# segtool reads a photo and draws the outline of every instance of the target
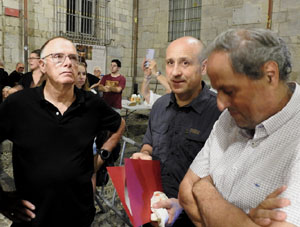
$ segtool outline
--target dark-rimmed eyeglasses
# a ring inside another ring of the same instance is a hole
[[[77,65],[79,62],[79,56],[76,54],[69,54],[67,55],[63,53],[53,53],[49,54],[42,58],[43,59],[47,58],[47,57],[51,56],[51,58],[53,62],[53,63],[58,64],[63,64],[65,62],[66,58],[67,57],[68,57],[73,65]]]

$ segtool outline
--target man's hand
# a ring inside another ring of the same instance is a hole
[[[286,217],[286,213],[281,211],[275,210],[274,209],[278,208],[282,208],[290,205],[290,200],[284,198],[280,198],[278,197],[281,193],[285,191],[287,187],[286,186],[282,186],[267,196],[265,200],[260,203],[256,208],[251,209],[248,215],[255,223],[261,226],[265,226],[269,225],[274,221],[285,221]]]
[[[167,210],[169,217],[167,224],[172,226],[177,219],[178,217],[181,213],[183,209],[180,205],[178,199],[172,198],[166,200],[162,200],[154,204],[153,203],[153,208],[157,209],[162,208],[168,209]]]
[[[31,221],[35,217],[35,213],[32,212],[35,210],[35,206],[31,203],[30,202],[25,200],[21,200],[16,194],[16,192],[5,192],[5,196],[2,203],[2,200],[0,205],[1,207],[0,212],[5,216],[14,222],[18,223],[26,221],[27,222]]]
[[[150,160],[152,160],[152,156],[148,154],[140,152],[136,152],[138,153],[134,153],[131,157],[133,159]]]

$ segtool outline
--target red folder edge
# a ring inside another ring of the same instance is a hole
[[[146,223],[150,222],[150,216],[151,212],[150,205],[150,200],[152,196],[154,191],[162,191],[161,177],[160,172],[160,165],[159,161],[139,160],[129,159],[125,159],[125,167],[107,167],[110,176],[118,194],[125,210],[131,222],[135,227],[140,226]],[[124,193],[125,189],[125,181],[126,181],[132,214],[132,217],[125,201],[125,197]]]
[[[125,167],[123,166],[119,166],[121,167],[107,167],[108,172],[114,186],[117,192],[121,202],[122,203],[126,213],[127,214],[129,218],[131,223],[134,223],[133,218],[131,215],[129,210],[126,204],[125,199],[124,191],[125,187]]]

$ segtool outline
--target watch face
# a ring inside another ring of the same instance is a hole
[[[103,149],[102,151],[101,149],[101,158],[104,159],[104,160],[109,158],[110,154],[108,151]]]

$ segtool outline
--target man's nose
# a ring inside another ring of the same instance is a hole
[[[172,69],[172,73],[171,71],[172,75],[173,76],[180,76],[182,73],[180,65],[177,63],[175,63]]]
[[[63,63],[65,65],[72,66],[72,62],[68,55],[67,54]]]
[[[217,105],[219,110],[222,111],[223,111],[230,106],[230,102],[228,98],[224,95],[218,93],[217,98]]]

